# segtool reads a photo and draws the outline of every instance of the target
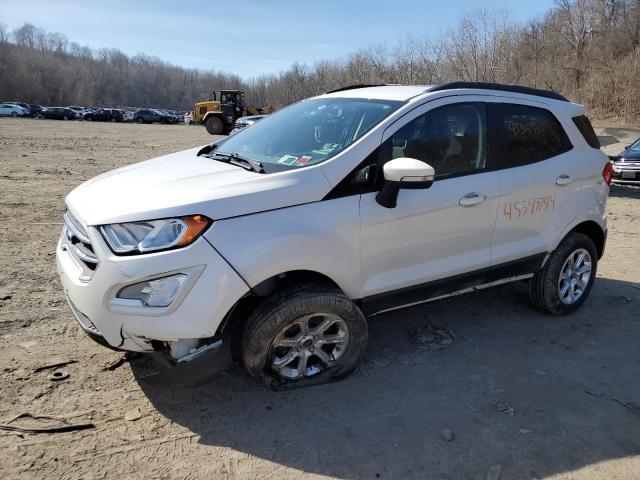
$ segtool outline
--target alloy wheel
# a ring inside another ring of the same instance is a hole
[[[346,351],[349,340],[349,331],[346,322],[338,316],[330,313],[314,313],[300,317],[282,329],[272,342],[270,360],[272,370],[282,377],[289,380],[295,380],[316,375],[320,373],[336,362]]]
[[[573,251],[567,258],[561,270],[558,282],[558,291],[560,299],[565,305],[570,305],[578,301],[582,296],[586,290],[591,279],[592,267],[592,261],[589,252],[585,249],[580,249]]]

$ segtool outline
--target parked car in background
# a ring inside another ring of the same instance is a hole
[[[120,109],[102,108],[88,113],[84,115],[84,119],[88,121],[120,122],[124,121],[123,120],[123,113]]]
[[[48,107],[42,114],[43,118],[47,119],[62,120],[74,120],[78,117],[77,113],[73,110],[67,107]]]
[[[166,124],[173,123],[173,120],[171,116],[158,110],[152,109],[140,109],[135,112],[134,117],[134,121],[137,123],[143,123],[147,124],[152,123],[161,123]]]
[[[613,157],[610,157],[613,162],[613,182],[618,183],[640,184],[640,138],[631,144],[626,146],[624,151]]]
[[[180,116],[178,112],[170,111],[172,110],[167,110],[163,109],[158,111],[170,118],[169,123],[179,123],[180,121]]]
[[[29,116],[31,113],[30,105],[26,103],[22,102],[10,101],[8,102],[4,102],[7,103],[19,106],[25,109],[29,112]]]
[[[46,109],[46,108],[39,105],[33,104],[29,104],[30,114],[31,118],[42,118],[43,113]]]
[[[66,107],[74,111],[77,115],[79,119],[82,119],[86,114],[91,112],[93,110],[86,107],[78,106],[68,106],[70,107]]]
[[[31,111],[19,105],[11,103],[2,103],[0,106],[0,116],[23,117],[29,116]]]
[[[133,112],[127,110],[119,109],[118,109],[122,114],[122,121],[125,122],[132,122],[134,117],[133,114]]]
[[[253,124],[263,119],[267,115],[256,115],[254,116],[250,116],[242,117],[237,120],[234,125],[234,129],[229,134],[232,135]]]

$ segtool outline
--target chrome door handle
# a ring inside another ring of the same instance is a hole
[[[557,177],[556,182],[557,185],[562,186],[570,184],[573,180],[572,179],[569,175],[565,174],[564,174]]]
[[[472,193],[468,193],[462,197],[459,201],[459,205],[464,207],[476,205],[482,202],[486,199],[485,195],[473,192]]]

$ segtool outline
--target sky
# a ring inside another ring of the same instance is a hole
[[[0,0],[0,21],[12,29],[28,22],[46,30],[65,34],[69,40],[94,48],[116,48],[129,55],[144,53],[183,67],[228,71],[246,79],[260,75],[284,71],[294,62],[312,64],[318,60],[342,58],[362,48],[377,44],[394,45],[397,41],[410,35],[420,37],[427,35],[436,36],[454,25],[461,15],[479,8],[506,9],[515,20],[523,21],[541,15],[552,6],[553,0],[514,1],[510,0],[457,0],[441,1],[399,0],[322,0],[318,1],[290,0],[173,1],[163,0],[76,0]]]

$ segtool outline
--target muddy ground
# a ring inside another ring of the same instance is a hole
[[[133,359],[110,370],[107,366],[121,357],[86,338],[67,309],[55,271],[54,250],[60,230],[64,195],[82,181],[111,168],[211,141],[201,127],[110,124],[0,119],[0,338],[0,423],[22,413],[60,417],[72,423],[94,423],[94,429],[63,433],[20,434],[0,430],[0,470],[3,478],[106,478],[255,479],[259,478],[528,479],[541,478],[628,479],[640,477],[640,188],[613,187],[609,203],[610,237],[591,297],[577,314],[558,319],[530,309],[525,285],[517,284],[370,319],[371,339],[365,362],[355,374],[340,383],[275,394],[236,367],[222,378],[200,386],[175,389],[154,385],[153,367],[146,359]],[[36,369],[64,359],[76,361],[61,368],[70,375],[66,380],[49,381],[53,369]],[[52,420],[19,419],[11,425],[58,425]],[[623,142],[633,133],[616,131]]]

